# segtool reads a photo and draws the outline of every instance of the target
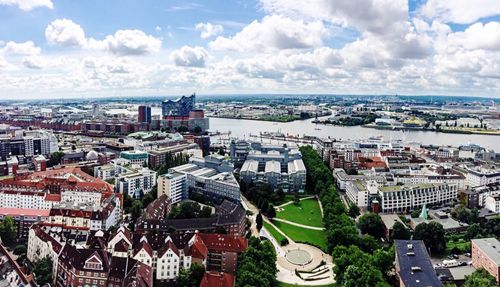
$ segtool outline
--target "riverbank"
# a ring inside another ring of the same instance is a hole
[[[268,122],[285,123],[297,121],[301,121],[310,119],[311,118],[290,117],[289,119],[288,117],[284,118],[278,116],[274,117],[266,118],[245,118],[231,117],[227,117],[215,116],[211,115],[206,117],[211,118],[230,119],[239,120],[243,120],[262,121]]]
[[[359,126],[347,127],[328,125],[319,125],[312,123],[313,119],[282,123],[263,121],[236,119],[210,118],[210,130],[215,131],[232,131],[229,137],[214,136],[212,139],[214,143],[218,141],[225,140],[229,143],[229,138],[249,138],[250,134],[255,135],[259,135],[265,132],[278,132],[286,136],[301,137],[305,135],[340,140],[365,140],[371,137],[382,137],[386,141],[395,141],[400,140],[405,143],[444,145],[449,145],[456,146],[469,143],[500,151],[500,141],[496,141],[491,135],[477,134],[454,134],[430,131],[428,130],[410,130],[374,129]],[[264,140],[268,142],[272,140]]]
[[[442,129],[429,128],[417,127],[392,126],[381,126],[370,124],[366,125],[362,125],[362,127],[375,129],[382,130],[408,131],[418,131],[442,133],[455,134],[468,134],[489,135],[498,136],[500,135],[500,131],[496,130],[480,130],[472,128]]]

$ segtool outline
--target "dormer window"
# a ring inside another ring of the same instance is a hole
[[[85,269],[97,270],[101,270],[103,269],[101,260],[95,255],[94,255],[87,259],[84,266]]]

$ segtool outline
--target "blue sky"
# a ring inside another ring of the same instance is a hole
[[[0,6],[0,17],[2,25],[0,27],[0,36],[3,41],[11,41],[22,42],[31,40],[41,47],[47,47],[44,32],[47,25],[54,20],[61,18],[71,19],[83,27],[87,36],[99,39],[121,29],[138,29],[155,36],[167,39],[165,46],[175,48],[186,44],[195,45],[203,44],[195,27],[196,23],[205,22],[218,23],[223,24],[224,28],[222,35],[231,35],[254,20],[260,18],[264,15],[259,8],[259,3],[255,1],[201,1],[197,2],[181,1],[147,1],[115,0],[61,1],[55,0],[53,9],[36,9],[26,12],[14,6]],[[155,27],[160,27],[162,31],[157,31]],[[169,31],[173,37],[169,38]]]
[[[5,80],[0,85],[0,98],[10,98],[13,94],[31,98],[34,92],[57,97],[178,94],[187,89],[205,93],[342,93],[477,95],[499,97],[500,51],[500,1],[496,0],[417,0],[407,2],[403,0],[324,0],[174,1],[90,0],[86,1],[38,0],[0,0],[0,74]]]

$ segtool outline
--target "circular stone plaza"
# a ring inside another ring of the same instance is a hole
[[[296,249],[288,251],[285,255],[285,259],[286,257],[287,261],[293,264],[302,266],[310,263],[312,260],[310,253],[304,250]]]

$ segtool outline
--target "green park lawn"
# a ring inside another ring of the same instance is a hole
[[[276,212],[276,217],[282,219],[301,224],[316,227],[323,227],[321,213],[318,201],[314,197],[309,199],[301,200],[299,205],[289,204],[283,207],[284,210]]]
[[[263,221],[263,225],[266,229],[275,239],[280,245],[281,240],[286,238],[278,231],[277,232],[276,228],[267,222],[265,221]]]
[[[277,221],[273,221],[273,224],[283,232],[294,241],[304,243],[308,243],[318,247],[322,249],[322,250],[326,250],[327,246],[326,238],[324,232],[321,230],[313,230],[300,227],[281,222]]]

